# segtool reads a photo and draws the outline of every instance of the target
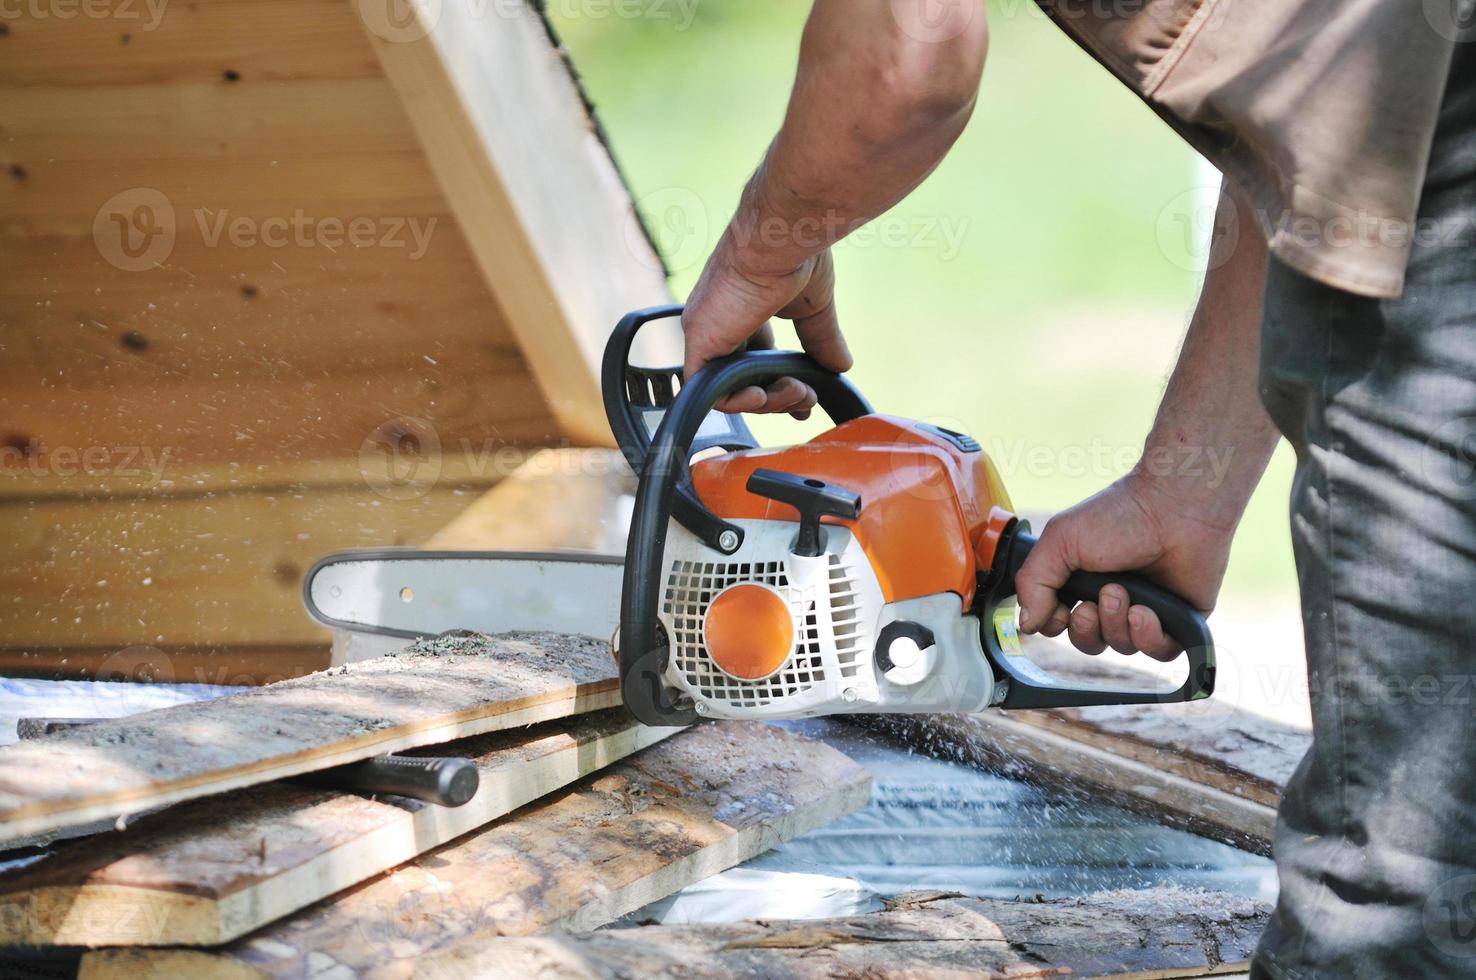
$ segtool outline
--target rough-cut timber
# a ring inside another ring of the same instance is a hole
[[[459,962],[458,948],[478,949],[497,937],[552,929],[589,930],[862,806],[869,795],[870,775],[838,752],[808,739],[756,723],[717,723],[681,733],[581,783],[576,789],[519,811],[482,832],[425,855],[388,876],[363,885],[245,939],[215,950],[111,949],[87,954],[81,976],[94,979],[109,977],[341,977],[390,978],[439,975],[443,955]]]
[[[481,781],[477,795],[463,807],[447,808],[392,797],[376,799],[276,784],[213,799],[194,801],[149,817],[121,832],[77,843],[0,880],[0,945],[206,945],[226,942],[411,859],[602,768],[679,730],[641,726],[622,709],[513,732],[500,732],[446,744],[417,754],[467,756],[477,763]]]
[[[0,841],[187,800],[392,752],[617,706],[619,702],[616,668],[606,642],[542,633],[429,639],[397,654],[333,669],[227,698],[171,707],[0,748]]]
[[[969,716],[893,717],[874,723],[927,750],[1004,771],[1007,775],[1087,792],[1148,816],[1259,853],[1268,853],[1281,791],[1311,740],[1310,731],[1237,705],[1228,691],[1206,702],[1180,706],[1144,705],[1006,712],[993,710]],[[1109,657],[1089,658],[1038,643],[1030,647],[1031,656],[1056,674],[1090,682],[1143,684],[1145,674]]]
[[[989,900],[934,893],[901,895],[882,912],[831,920],[746,922],[688,927],[645,927],[495,940],[465,945],[426,963],[422,974],[444,980],[510,980],[536,976],[544,980],[623,980],[628,977],[727,980],[832,980],[837,977],[954,980],[977,978],[1115,977],[1140,980],[1225,974],[1243,969],[1269,913],[1266,905],[1229,895],[1168,888],[1107,893],[1047,902]]]

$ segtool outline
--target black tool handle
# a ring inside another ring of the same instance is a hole
[[[479,784],[479,771],[471,760],[460,757],[417,757],[385,755],[288,778],[286,781],[299,785],[353,792],[395,795],[449,807],[463,806],[476,794]],[[113,719],[91,718],[28,717],[17,720],[18,739],[28,740],[87,726]]]
[[[640,477],[649,463],[653,437],[648,428],[675,410],[685,390],[682,366],[651,368],[630,365],[631,349],[640,330],[651,322],[680,317],[685,307],[668,305],[635,311],[622,318],[607,341],[602,366],[602,397],[613,435],[634,472]],[[755,448],[757,443],[740,416],[713,412],[715,400],[692,418],[693,432],[682,444],[670,516],[715,551],[729,555],[741,546],[744,536],[742,528],[713,514],[697,496],[686,471],[688,460],[707,449],[737,450]],[[822,408],[836,423],[870,413],[870,407],[846,378],[820,367],[806,355],[771,351],[755,351],[732,356],[778,356],[804,359],[790,364],[816,391]],[[786,365],[781,361],[758,361],[766,366],[719,396],[718,400],[746,385],[766,385],[786,375],[778,372]],[[685,411],[692,411],[690,400],[682,403]]]
[[[1117,583],[1127,591],[1130,603],[1154,610],[1165,632],[1183,647],[1188,660],[1188,676],[1179,688],[1169,691],[1078,685],[1053,679],[1018,656],[1003,652],[994,633],[994,612],[1015,593],[1015,576],[1037,542],[1026,526],[1017,522],[1003,534],[996,554],[990,591],[984,602],[983,628],[986,651],[997,673],[1007,677],[1008,691],[998,706],[1009,709],[1187,702],[1206,698],[1213,694],[1216,670],[1213,639],[1204,616],[1185,599],[1142,576],[1131,573],[1074,572],[1057,594],[1068,605],[1083,601],[1096,601],[1103,586]]]
[[[800,515],[800,529],[792,551],[803,557],[817,557],[824,551],[824,535],[819,523],[825,515],[854,520],[860,516],[862,500],[858,493],[814,478],[767,469],[757,469],[750,476],[745,488],[750,492],[794,507]]]
[[[645,454],[633,512],[624,571],[618,653],[623,698],[627,708],[641,722],[652,725],[690,724],[698,718],[693,710],[679,707],[670,700],[662,680],[670,651],[657,616],[668,525],[673,516],[721,552],[730,554],[741,545],[741,529],[735,528],[726,548],[686,522],[676,507],[678,501],[695,498],[687,465],[697,433],[716,404],[728,395],[750,385],[764,385],[782,377],[794,377],[814,387],[821,407],[836,425],[871,413],[871,406],[850,382],[802,353],[764,350],[743,352],[710,362],[681,388],[661,422]],[[607,409],[610,394],[607,375]]]
[[[459,757],[418,757],[385,755],[296,777],[292,781],[301,785],[365,793],[391,794],[449,807],[458,807],[472,800],[479,787],[479,771],[471,760]]]

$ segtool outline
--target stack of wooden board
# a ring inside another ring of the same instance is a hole
[[[556,927],[591,929],[861,806],[869,796],[869,775],[833,749],[759,723],[710,724],[689,731],[641,726],[617,706],[614,665],[604,644],[582,638],[541,634],[428,640],[405,652],[222,699],[159,710],[0,748],[0,833],[10,840],[92,819],[163,807],[115,831],[54,845],[50,855],[0,878],[0,945],[103,947],[83,961],[88,976],[299,975],[332,963],[353,974],[406,972],[416,959],[473,940]],[[482,784],[473,802],[455,809],[282,785],[272,780],[375,754],[434,744],[434,752],[472,757]]]

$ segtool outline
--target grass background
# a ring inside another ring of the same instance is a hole
[[[1148,427],[1198,290],[1191,231],[1182,220],[1210,214],[1215,176],[1164,124],[1047,21],[1028,0],[991,0],[991,49],[975,117],[952,154],[919,190],[864,233],[836,248],[841,320],[858,362],[853,378],[881,410],[959,427],[978,437],[1000,465],[1017,506],[1030,512],[1060,509],[1101,488],[1131,465]],[[808,4],[791,0],[641,0],[624,9],[585,0],[552,0],[549,11],[586,84],[643,211],[671,265],[673,292],[684,297],[736,203],[739,190],[782,120]],[[1225,596],[1255,601],[1294,594],[1295,582],[1284,516],[1292,463],[1283,447],[1252,503],[1234,550]],[[758,432],[767,441],[794,441],[795,429],[768,419]]]

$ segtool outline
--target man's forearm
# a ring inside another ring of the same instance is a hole
[[[782,276],[900,201],[934,169],[961,132],[972,110],[987,45],[983,0],[945,0],[944,22],[925,35],[900,15],[896,0],[816,0],[805,30],[798,73],[784,125],[743,194],[740,208],[723,241],[746,274]]]
[[[1234,529],[1275,448],[1279,435],[1261,404],[1258,388],[1259,334],[1268,254],[1248,210],[1224,194],[1215,219],[1215,249],[1210,270],[1135,476],[1161,498],[1161,504],[1202,522],[1228,530]]]

